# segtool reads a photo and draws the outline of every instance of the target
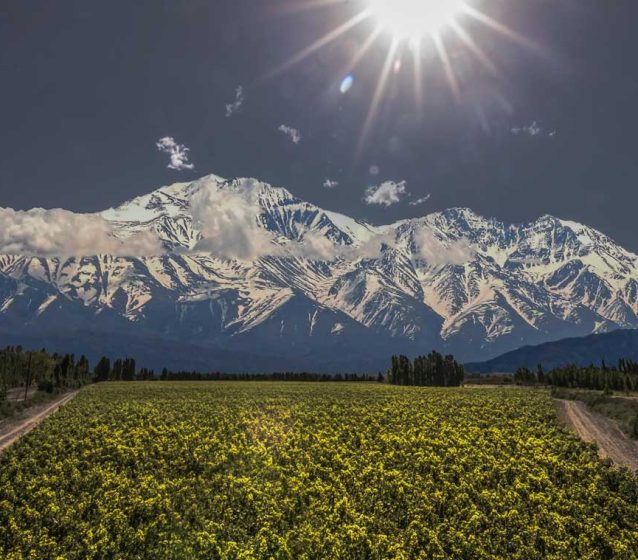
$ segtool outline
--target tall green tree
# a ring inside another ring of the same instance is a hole
[[[94,370],[94,377],[96,382],[104,382],[109,380],[111,373],[111,368],[110,359],[106,357],[102,357],[99,361]]]

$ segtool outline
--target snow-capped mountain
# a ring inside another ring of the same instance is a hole
[[[124,245],[141,234],[158,238],[159,254],[76,256],[35,256],[7,254],[0,256],[0,333],[10,342],[30,341],[38,345],[87,347],[90,354],[148,352],[140,358],[150,365],[206,369],[259,369],[358,370],[383,369],[391,352],[426,352],[435,347],[453,353],[465,360],[482,360],[525,345],[638,325],[638,257],[589,227],[545,215],[532,223],[512,225],[481,217],[467,209],[452,209],[385,226],[373,226],[304,202],[287,191],[252,179],[226,180],[210,175],[196,181],[168,186],[91,217],[104,226]]]

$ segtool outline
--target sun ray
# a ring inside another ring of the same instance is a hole
[[[400,42],[397,38],[394,38],[390,47],[374,93],[372,101],[357,145],[355,157],[357,160],[361,154],[366,142],[368,135],[376,117],[393,65]]]
[[[476,43],[473,39],[458,22],[454,22],[450,25],[460,39],[476,57],[492,74],[501,78],[501,74],[494,63],[492,61]]]
[[[424,97],[423,92],[423,82],[421,40],[418,39],[413,42],[411,46],[413,54],[414,85],[414,90],[416,107],[419,118],[423,117],[423,101]]]
[[[476,20],[495,31],[508,38],[514,42],[534,51],[542,52],[539,46],[530,40],[499,22],[476,9],[468,5],[465,5],[464,12]]]
[[[350,61],[340,70],[339,75],[341,77],[351,73],[361,61],[381,34],[383,29],[378,25],[368,37],[354,55]]]
[[[354,163],[359,160],[378,117],[392,75],[399,72],[405,48],[412,51],[414,101],[418,119],[423,118],[425,110],[424,101],[424,83],[431,71],[425,69],[426,60],[424,49],[428,49],[440,62],[440,69],[443,73],[453,98],[457,101],[461,99],[463,82],[450,52],[449,39],[454,41],[455,48],[461,48],[473,56],[488,73],[501,80],[504,76],[493,60],[481,47],[475,39],[475,27],[483,26],[489,30],[531,50],[545,54],[536,44],[505,25],[472,6],[473,0],[298,0],[282,10],[296,13],[321,8],[331,8],[339,4],[353,1],[362,6],[361,11],[353,15],[349,12],[348,19],[297,53],[263,77],[261,81],[267,81],[283,73],[349,32],[359,37],[355,47],[347,56],[347,60],[341,59],[337,67],[341,66],[339,74],[339,90],[345,95],[354,83],[353,71],[367,55],[381,35],[387,35],[390,39],[387,53],[373,88],[372,96],[356,146]],[[368,20],[375,22],[366,36],[360,35],[361,29],[354,29]],[[485,125],[484,108],[478,107],[477,118]],[[427,64],[431,63],[428,56]]]
[[[343,0],[307,0],[303,2],[297,2],[293,5],[288,5],[283,7],[281,11],[288,14],[294,14],[312,10],[314,9],[321,8],[343,3]]]
[[[460,96],[460,89],[458,81],[453,68],[446,48],[439,33],[433,35],[432,39],[433,39],[436,49],[442,64],[451,90],[456,100],[458,100]]]
[[[369,10],[364,10],[333,30],[329,32],[312,44],[302,50],[278,67],[267,74],[266,78],[271,79],[279,75],[310,56],[323,47],[332,42],[348,31],[361,23],[365,20],[369,18],[371,14]]]

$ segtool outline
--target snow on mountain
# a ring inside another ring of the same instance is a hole
[[[425,352],[434,347],[453,352],[463,359],[485,359],[520,346],[638,325],[638,258],[593,228],[547,215],[527,224],[507,224],[458,208],[384,226],[373,226],[305,202],[287,191],[252,179],[227,180],[211,175],[190,183],[176,183],[97,214],[123,243],[141,233],[158,237],[164,253],[129,257],[108,255],[68,257],[0,255],[0,332],[40,337],[81,336],[84,331],[107,337],[113,333],[195,345],[201,349],[221,349],[282,358],[282,367],[298,359],[310,360],[316,369],[382,367],[389,351]]]
[[[283,188],[276,188],[253,179],[225,180],[213,174],[191,183],[178,183],[137,198],[99,214],[112,224],[117,235],[124,238],[141,231],[151,231],[157,234],[168,250],[184,249],[191,250],[197,249],[198,242],[215,236],[206,230],[217,227],[221,230],[213,233],[228,237],[228,230],[238,225],[256,235],[268,232],[279,245],[291,241],[304,242],[306,236],[313,235],[315,239],[324,239],[337,246],[351,246],[355,240],[363,240],[375,234],[374,228],[343,215],[325,211],[299,199]]]

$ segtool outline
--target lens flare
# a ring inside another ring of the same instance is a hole
[[[349,75],[342,80],[339,90],[340,89],[341,94],[345,94],[352,88],[354,81],[354,80],[353,76]]]

